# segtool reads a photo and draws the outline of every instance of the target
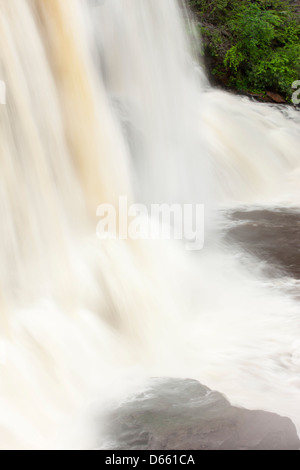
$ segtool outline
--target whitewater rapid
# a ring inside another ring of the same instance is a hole
[[[191,377],[223,392],[236,404],[273,411],[291,417],[300,429],[299,400],[299,305],[291,296],[267,286],[263,272],[252,258],[235,252],[221,241],[218,225],[218,207],[265,203],[299,206],[299,113],[286,108],[286,112],[211,89],[189,43],[196,41],[192,20],[186,30],[181,16],[189,17],[174,0],[113,0],[86,2],[82,0],[0,0],[0,71],[7,88],[7,105],[0,105],[0,141],[1,163],[0,190],[1,229],[0,234],[0,330],[0,445],[2,449],[91,448],[105,438],[105,413],[145,384],[150,375]],[[116,205],[121,194],[138,203],[205,203],[207,220],[205,248],[196,254],[186,252],[180,242],[164,241],[98,240],[96,236],[96,209],[101,202]]]

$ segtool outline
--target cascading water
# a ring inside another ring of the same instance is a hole
[[[164,202],[192,202],[231,201],[236,202],[268,199],[274,194],[279,198],[290,189],[282,185],[282,174],[288,179],[293,171],[299,167],[299,157],[297,147],[299,136],[299,113],[291,113],[291,121],[280,115],[280,110],[247,101],[244,106],[240,98],[210,89],[202,72],[189,50],[189,44],[182,28],[178,6],[173,0],[162,2],[155,0],[145,2],[112,0],[111,2],[101,2],[93,13],[98,50],[103,78],[109,94],[119,108],[120,118],[125,122],[137,173],[137,190],[139,199]],[[278,183],[281,187],[278,195]],[[169,176],[166,182],[166,172]]]
[[[299,400],[299,304],[286,295],[265,286],[262,272],[250,258],[241,263],[213,232],[199,255],[184,252],[181,243],[113,240],[96,240],[96,207],[105,201],[117,206],[120,194],[144,203],[205,203],[208,220],[214,207],[244,203],[287,204],[299,205],[299,113],[291,111],[285,117],[279,110],[209,89],[202,73],[192,56],[181,18],[183,14],[175,0],[113,0],[86,2],[82,0],[0,0],[0,77],[7,85],[7,104],[0,105],[1,197],[1,271],[0,444],[2,448],[89,447],[93,445],[93,428],[89,420],[94,412],[119,402],[151,375],[177,375],[194,377],[225,393],[236,403],[278,412],[289,416],[300,426],[297,404]]]

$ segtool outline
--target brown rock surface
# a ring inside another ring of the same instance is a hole
[[[125,450],[296,450],[300,448],[300,444],[295,427],[290,419],[275,414],[262,411],[251,411],[232,406],[223,395],[204,386],[194,380],[161,378],[153,379],[149,389],[135,397],[118,408],[110,417],[109,434],[110,440],[116,442],[112,449]]]
[[[268,91],[266,93],[267,97],[271,99],[274,102],[279,104],[284,103],[286,103],[286,100],[279,94],[274,92]]]

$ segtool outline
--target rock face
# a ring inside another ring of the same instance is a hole
[[[267,210],[254,210],[245,212],[236,211],[230,214],[230,219],[239,223],[228,231],[226,238],[227,241],[237,243],[243,247],[246,251],[253,254],[258,258],[267,261],[269,265],[279,269],[281,274],[282,269],[290,276],[300,280],[300,216],[299,212],[290,210],[279,210],[275,211]],[[272,275],[277,275],[274,271]]]
[[[274,92],[268,91],[266,93],[267,97],[271,99],[273,102],[278,103],[286,103],[286,100],[279,94]]]
[[[208,388],[193,380],[173,379],[153,379],[149,388],[146,392],[137,396],[117,409],[110,418],[109,433],[110,440],[116,442],[112,449],[127,450],[294,450],[299,449],[300,445],[295,426],[290,419],[279,416],[275,414],[262,411],[251,411],[232,406],[223,395]]]

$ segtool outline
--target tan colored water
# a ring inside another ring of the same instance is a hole
[[[205,202],[209,218],[211,207],[220,204],[283,200],[297,204],[299,193],[299,121],[297,113],[291,113],[291,120],[267,106],[249,103],[209,89],[190,51],[176,0],[110,0],[94,2],[79,0],[0,0],[0,77],[7,85],[7,104],[0,106],[0,260],[1,323],[0,352],[0,448],[84,448],[99,444],[102,418],[97,426],[98,440],[94,441],[91,417],[123,399],[150,375],[177,375],[194,377],[226,393],[236,403],[273,410],[291,416],[299,425],[299,307],[292,300],[261,285],[259,269],[248,262],[248,269],[213,239],[199,256],[192,257],[179,245],[165,242],[99,241],[96,237],[96,207],[104,201],[117,205],[119,194],[140,202]]]

